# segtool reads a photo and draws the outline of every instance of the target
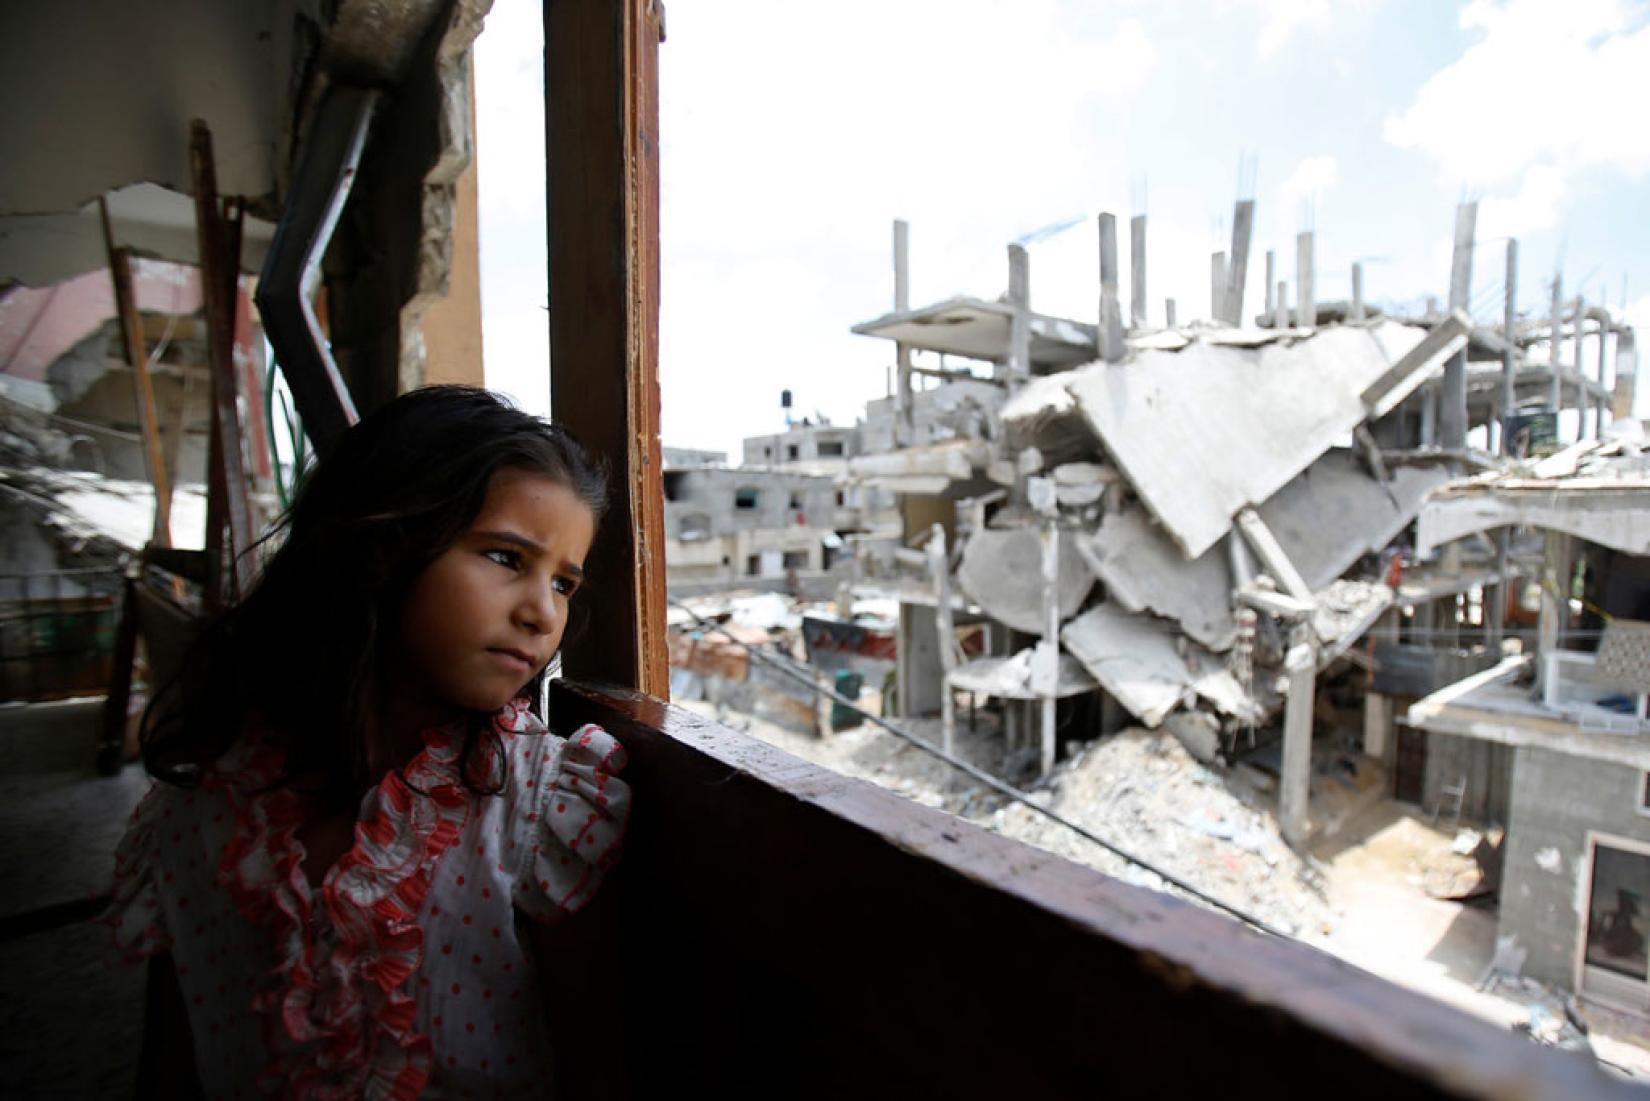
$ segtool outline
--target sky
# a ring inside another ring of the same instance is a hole
[[[1506,238],[1519,239],[1518,308],[1545,318],[1554,271],[1562,272],[1564,294],[1604,303],[1650,331],[1650,61],[1650,0],[1114,0],[841,0],[827,7],[749,0],[668,0],[668,38],[660,49],[662,434],[665,445],[739,452],[741,438],[782,429],[781,389],[795,392],[796,413],[850,425],[885,388],[894,346],[848,330],[893,309],[892,220],[910,222],[912,305],[964,294],[994,299],[1007,289],[1007,244],[1029,238],[1032,308],[1090,321],[1098,314],[1097,214],[1148,215],[1148,323],[1162,325],[1168,297],[1181,321],[1209,316],[1210,254],[1228,247],[1233,200],[1258,200],[1245,313],[1259,310],[1265,251],[1274,248],[1293,295],[1295,233],[1315,230],[1318,300],[1348,297],[1352,262],[1363,260],[1366,298],[1396,307],[1447,294],[1456,203],[1479,199],[1472,303],[1482,321],[1500,321]],[[534,412],[548,412],[541,35],[538,0],[496,0],[476,49],[484,352],[486,380]]]

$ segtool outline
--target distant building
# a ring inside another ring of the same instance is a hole
[[[801,423],[790,427],[781,433],[745,438],[743,446],[743,465],[747,467],[784,467],[800,464],[826,466],[845,471],[847,458],[859,453],[856,428],[821,424]]]
[[[713,590],[719,588],[800,586],[819,596],[830,588],[821,581],[838,561],[850,556],[844,539],[856,533],[898,529],[894,494],[847,478],[847,457],[853,453],[855,429],[803,424],[779,434],[746,438],[743,450],[748,462],[741,467],[726,467],[724,453],[666,447],[664,476],[667,576],[673,589]]]

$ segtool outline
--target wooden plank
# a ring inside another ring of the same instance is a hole
[[[549,0],[544,6],[551,392],[553,414],[606,462],[611,473],[611,510],[586,561],[589,598],[604,605],[585,634],[568,645],[564,661],[569,676],[635,687],[661,697],[668,694],[663,512],[657,371],[659,271],[657,53],[664,15],[659,5],[645,1]]]
[[[1172,1096],[1251,1080],[1282,1096],[1325,1089],[1350,1097],[1633,1097],[1634,1092],[1592,1064],[1530,1042],[1296,942],[1266,937],[1220,915],[1115,879],[790,756],[765,743],[642,695],[557,683],[551,701],[558,731],[597,721],[624,743],[635,800],[625,854],[607,888],[617,950],[608,958],[626,997],[625,1032],[637,1096],[1006,1096],[1021,1097]]]
[[[208,592],[230,601],[249,586],[255,565],[249,552],[254,538],[237,401],[239,389],[233,359],[233,350],[241,218],[227,219],[219,205],[211,134],[203,120],[191,123],[190,153],[204,313],[206,317],[214,438],[209,464],[209,491],[206,546],[210,557],[215,548],[223,548],[209,576]],[[221,535],[227,525],[228,539],[226,548]],[[220,593],[213,583],[226,587]]]
[[[133,290],[129,251],[116,248],[106,199],[100,196],[99,206],[108,264],[112,279],[115,305],[127,361],[133,375],[135,401],[143,439],[145,464],[155,495],[152,543],[164,547],[171,546],[170,527],[171,485],[162,448],[156,400],[148,364],[148,355]]]

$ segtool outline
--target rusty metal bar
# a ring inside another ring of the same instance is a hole
[[[116,312],[128,364],[133,373],[135,402],[142,431],[145,464],[155,495],[152,541],[159,546],[171,546],[170,525],[171,487],[162,450],[159,420],[147,352],[133,289],[129,251],[115,247],[111,220],[106,198],[99,196],[99,208],[108,264],[112,280]]]
[[[237,295],[240,218],[225,218],[217,191],[211,134],[203,120],[191,123],[190,151],[203,301],[207,327],[214,443],[209,463],[209,491],[206,544],[209,556],[218,547],[219,554],[209,575],[208,592],[222,599],[232,600],[249,585],[254,564],[249,553],[255,536],[248,495],[244,453],[238,407],[238,388],[233,358],[234,313]],[[222,533],[227,524],[227,547]]]

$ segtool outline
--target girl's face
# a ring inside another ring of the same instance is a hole
[[[566,485],[546,475],[507,468],[492,475],[482,507],[465,534],[424,569],[414,583],[401,616],[400,676],[395,690],[413,692],[436,712],[497,710],[511,699],[547,665],[559,647],[567,617],[568,602],[583,580],[583,563],[595,533],[593,512]]]

